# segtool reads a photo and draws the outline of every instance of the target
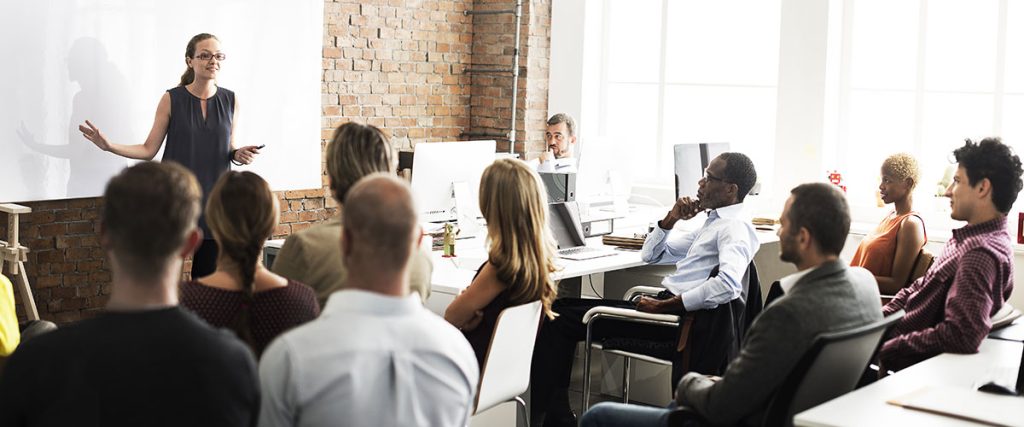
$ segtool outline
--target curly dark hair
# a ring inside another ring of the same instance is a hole
[[[737,201],[742,202],[747,194],[749,193],[757,181],[757,174],[753,163],[749,157],[741,153],[735,152],[726,152],[718,156],[726,162],[723,179],[727,182],[736,184],[738,186]]]
[[[1023,171],[1021,161],[1010,146],[1002,143],[1000,138],[992,137],[975,142],[970,139],[965,139],[965,145],[954,150],[953,154],[959,166],[964,168],[970,185],[973,186],[984,179],[988,178],[992,186],[992,202],[999,211],[1005,214],[1009,212],[1024,184],[1021,178]]]

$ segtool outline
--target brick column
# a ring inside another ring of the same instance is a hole
[[[546,128],[548,80],[549,72],[551,2],[546,0],[523,0],[520,41],[519,80],[517,98],[517,110],[515,151],[519,154],[543,151],[543,133]],[[507,134],[510,125],[512,78],[509,74],[473,74],[472,79],[470,122],[469,132]],[[483,68],[511,68],[514,45],[515,17],[509,14],[496,15],[479,15],[473,17],[473,66]],[[515,0],[475,0],[473,4],[473,10],[502,10],[515,8]],[[498,138],[498,151],[508,151],[507,137]]]

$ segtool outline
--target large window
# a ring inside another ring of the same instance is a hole
[[[919,159],[922,171],[915,206],[936,229],[948,228],[948,201],[933,197],[955,149],[967,138],[998,136],[1022,153],[1024,146],[1024,0],[828,0],[828,8],[807,8],[796,1],[605,0],[587,3],[588,32],[584,79],[584,150],[591,158],[581,162],[619,171],[629,185],[644,187],[672,187],[672,146],[679,143],[729,142],[734,150],[750,154],[769,190],[763,197],[765,214],[780,210],[791,180],[825,179],[831,169],[843,174],[855,220],[875,224],[889,207],[878,208],[876,196],[881,162],[889,155],[905,150]],[[807,114],[806,133],[793,138],[793,126],[803,126],[803,116],[794,121],[793,112],[807,112],[820,105],[824,115]],[[784,163],[801,169],[776,171],[776,156]],[[777,110],[786,123],[777,141]],[[770,188],[772,176],[780,183],[788,188]]]
[[[873,211],[880,164],[886,156],[903,150],[919,158],[922,175],[915,207],[940,220],[946,216],[940,207],[949,204],[930,200],[937,191],[937,183],[950,163],[952,149],[963,144],[964,139],[998,135],[1020,151],[1019,143],[1024,135],[1024,10],[1023,0],[900,0],[840,0],[832,3],[842,15],[841,43],[838,49],[838,115],[834,132],[825,139],[835,144],[835,159],[825,159],[844,173],[848,184],[851,203],[862,215]]]
[[[672,187],[672,146],[680,143],[729,142],[733,150],[745,152],[752,157],[762,176],[771,176],[774,160],[776,90],[778,66],[780,1],[736,0],[711,2],[688,0],[604,0],[602,13],[598,121],[595,128],[597,145],[586,150],[613,150],[616,165],[633,185]]]

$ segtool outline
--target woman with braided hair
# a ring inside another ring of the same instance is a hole
[[[304,284],[284,278],[266,269],[262,262],[262,250],[265,240],[270,237],[278,221],[278,202],[265,181],[254,173],[230,171],[220,177],[208,198],[205,215],[219,250],[215,273],[181,284],[181,305],[191,310],[214,326],[230,328],[253,349],[257,357],[276,336],[289,329],[316,318],[320,312],[314,291]]]

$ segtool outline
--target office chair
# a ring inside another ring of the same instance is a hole
[[[902,287],[906,287],[915,282],[919,278],[923,277],[934,261],[934,254],[924,248],[922,248],[919,252],[912,266],[910,274]],[[883,307],[895,297],[895,294],[891,295],[883,295],[881,297]]]
[[[649,342],[639,346],[627,346],[611,345],[615,339],[595,341],[594,328],[603,321],[608,320],[671,328],[678,331],[677,335],[683,340],[683,320],[679,315],[643,313],[634,309],[611,307],[596,307],[589,310],[582,318],[587,327],[585,345],[582,407],[584,412],[588,409],[591,385],[591,370],[593,349],[624,357],[622,387],[622,398],[624,403],[629,403],[629,376],[632,358],[673,368],[671,386],[674,391],[677,382],[686,371],[695,370],[712,374],[721,374],[732,358],[737,354],[745,332],[756,315],[760,313],[762,304],[760,286],[755,265],[751,262],[742,279],[743,289],[740,298],[710,310],[702,310],[693,314],[694,318],[686,330],[686,342],[691,347],[708,344],[700,360],[692,360],[685,354],[677,349],[677,342],[667,343]],[[634,301],[643,295],[654,295],[665,289],[659,287],[637,286],[627,291],[624,299]],[[720,342],[716,345],[703,343],[713,336],[717,339],[724,336],[727,342]],[[709,276],[717,276],[717,266]],[[669,344],[670,348],[666,350],[664,344]]]
[[[761,422],[761,426],[792,426],[794,415],[854,390],[865,368],[881,344],[886,332],[905,315],[904,311],[900,310],[876,322],[849,330],[819,334],[813,344],[805,353],[770,400],[769,405]],[[683,425],[687,420],[700,419],[699,415],[685,407],[670,413],[669,426]]]
[[[473,415],[479,414],[502,403],[515,401],[528,427],[529,418],[524,401],[518,396],[528,390],[532,358],[542,311],[542,301],[535,301],[530,303],[506,308],[499,314],[491,340],[481,370],[481,378],[475,402]]]

